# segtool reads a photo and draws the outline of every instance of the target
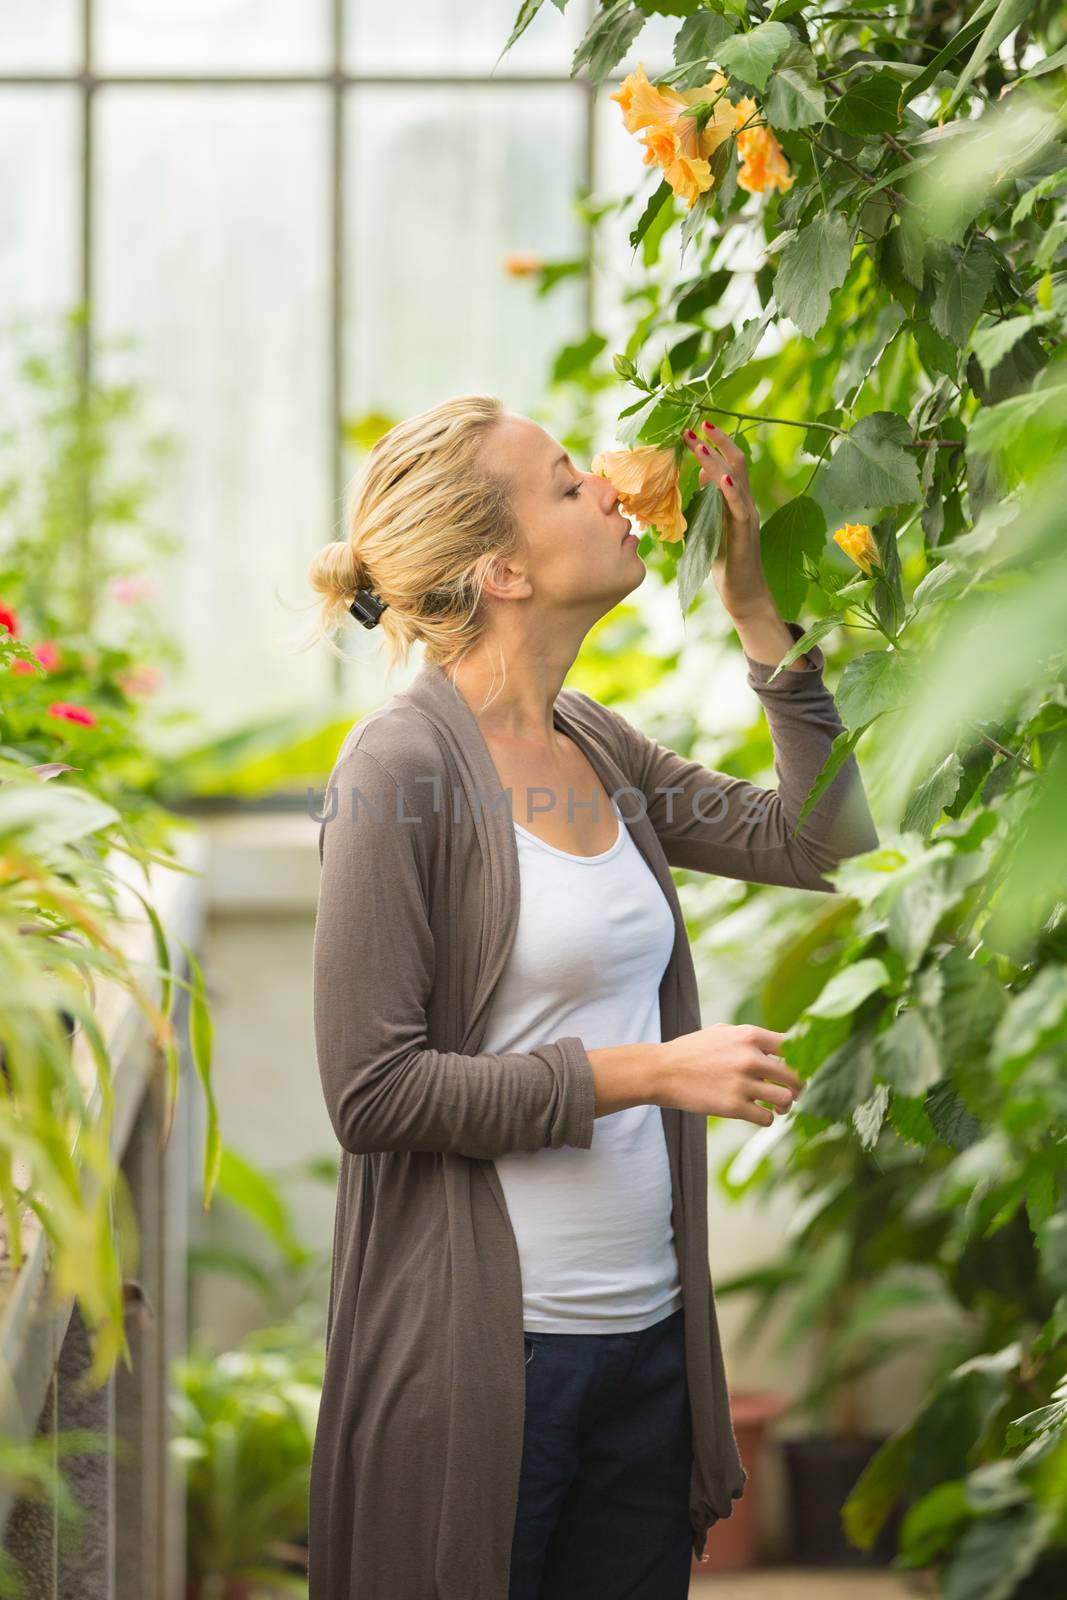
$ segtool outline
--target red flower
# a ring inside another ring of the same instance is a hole
[[[57,701],[48,707],[49,715],[89,727],[96,726],[96,717],[86,708],[66,702]]]
[[[11,609],[0,604],[0,624],[7,628],[12,637],[18,636],[19,631],[19,625],[17,616]]]
[[[33,647],[33,653],[46,672],[53,670],[60,664],[60,653],[58,647],[53,641],[45,640]],[[18,674],[25,675],[29,674],[36,675],[35,670],[29,662],[23,659],[19,659],[11,663],[11,670]]]

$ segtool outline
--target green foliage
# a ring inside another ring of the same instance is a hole
[[[184,1479],[189,1577],[198,1587],[204,1579],[242,1579],[276,1593],[306,1593],[306,1575],[301,1579],[290,1564],[301,1552],[292,1542],[306,1529],[308,1478],[322,1384],[323,1356],[321,1342],[297,1326],[260,1329],[239,1348],[220,1353],[197,1352],[172,1364],[170,1398],[173,1420],[171,1447]]]
[[[129,1196],[111,1154],[114,1060],[97,1015],[98,985],[128,994],[165,1069],[167,1126],[178,1089],[179,1063],[174,1004],[178,990],[187,990],[194,1052],[210,1107],[210,1021],[201,973],[190,953],[187,980],[154,904],[159,866],[182,874],[190,870],[170,848],[176,822],[145,792],[154,767],[143,738],[144,671],[175,656],[141,598],[141,567],[170,546],[150,521],[147,486],[161,443],[142,432],[137,390],[97,379],[82,310],[62,320],[55,336],[17,355],[25,410],[4,436],[0,478],[0,993],[0,1059],[8,1091],[0,1106],[0,1199],[13,1272],[23,1267],[25,1214],[31,1211],[52,1245],[51,1279],[56,1297],[74,1296],[93,1341],[92,1381],[103,1382],[120,1354],[128,1361],[123,1283],[139,1248]],[[123,936],[138,901],[146,913],[152,961],[134,961]],[[214,1154],[209,1137],[204,1194],[210,1200]]]
[[[750,988],[736,1016],[788,1030],[784,1054],[807,1083],[792,1115],[754,1133],[722,1182],[737,1193],[786,1181],[802,1188],[801,1216],[781,1258],[732,1286],[756,1297],[753,1330],[773,1299],[795,1307],[785,1338],[815,1332],[820,1356],[803,1404],[859,1420],[857,1378],[913,1337],[925,1337],[931,1388],[917,1415],[876,1455],[845,1510],[849,1535],[869,1545],[899,1492],[909,1496],[900,1561],[937,1567],[942,1594],[1003,1600],[1067,1591],[1067,1074],[1067,654],[1067,552],[1061,525],[1067,490],[1067,141],[1064,136],[1062,15],[1051,3],[827,11],[797,0],[766,6],[678,4],[603,7],[573,62],[599,82],[630,51],[640,60],[640,16],[654,10],[679,17],[674,69],[659,80],[687,90],[724,71],[730,98],[752,95],[790,165],[788,192],[750,193],[740,186],[735,138],[719,146],[711,186],[688,211],[659,170],[619,207],[635,218],[631,334],[610,360],[625,385],[616,434],[622,446],[671,445],[704,414],[733,428],[761,514],[765,573],[784,617],[811,611],[806,633],[782,663],[825,640],[845,729],[806,803],[805,813],[855,748],[876,799],[882,846],[831,873],[841,904],[796,911],[782,891],[743,887]],[[677,585],[687,624],[700,620],[713,551],[703,499],[683,460],[680,485],[690,531],[681,552],[649,540],[645,562]],[[955,1327],[943,1341],[913,1332],[914,1275]],[[834,537],[847,523],[867,526],[879,559],[859,571]],[[753,731],[719,765],[757,771],[761,735]],[[685,748],[700,731],[672,724],[669,742]],[[528,2],[515,23],[515,39],[539,8]]]

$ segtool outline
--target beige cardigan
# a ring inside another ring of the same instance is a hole
[[[312,1460],[309,1514],[309,1600],[506,1600],[524,1426],[525,1386],[521,1280],[517,1247],[493,1158],[509,1151],[592,1144],[595,1078],[580,1037],[550,1039],[528,1053],[478,1053],[489,1002],[518,923],[519,869],[510,802],[473,712],[441,669],[424,665],[411,685],[351,728],[332,770],[320,832],[321,882],[313,955],[315,1048],[328,1112],[342,1149],[335,1214],[324,1386]],[[749,681],[769,716],[779,788],[763,789],[681,757],[576,688],[558,693],[553,720],[589,758],[673,910],[677,938],[659,991],[663,1041],[702,1027],[694,968],[671,866],[764,883],[833,892],[822,871],[878,844],[854,756],[848,758],[794,840],[790,828],[842,725],[814,646],[807,670],[784,671],[768,686],[771,667],[749,660]],[[729,1515],[746,1482],[732,1427],[708,1256],[706,1115],[661,1109],[672,1180],[672,1218],[682,1286],[693,1448],[689,1513],[697,1555],[713,1522]]]

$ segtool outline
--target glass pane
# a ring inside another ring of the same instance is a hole
[[[79,60],[79,36],[75,0],[4,0],[0,28],[0,72],[32,72],[73,71]]]
[[[348,419],[373,409],[397,421],[454,393],[482,391],[501,395],[509,409],[531,412],[543,403],[550,358],[561,344],[580,338],[585,330],[584,279],[566,278],[542,299],[534,293],[529,279],[508,275],[505,256],[531,254],[549,259],[574,258],[582,248],[582,230],[569,204],[583,168],[587,95],[578,84],[517,89],[428,87],[417,96],[387,86],[350,90],[346,111],[344,406]],[[358,659],[376,663],[375,652],[363,648]],[[359,469],[358,456],[346,462],[350,474]]]
[[[400,416],[426,407],[446,393],[480,389],[501,393],[512,408],[536,403],[543,393],[550,355],[559,343],[580,337],[584,326],[582,279],[567,279],[543,299],[505,269],[505,256],[532,252],[544,258],[574,257],[581,248],[581,227],[569,204],[582,170],[586,94],[575,84],[517,90],[427,88],[416,97],[394,88],[365,87],[351,91],[347,108],[345,400],[347,412],[372,408]]]
[[[329,394],[329,96],[319,89],[104,89],[100,91],[95,168],[97,187],[96,272],[98,325],[103,334],[136,336],[137,371],[150,387],[154,421],[174,433],[178,448],[162,479],[157,520],[184,541],[183,552],[166,580],[174,629],[188,655],[187,675],[173,701],[197,708],[212,729],[314,703],[325,692],[331,659],[322,649],[293,653],[314,623],[306,577],[312,551],[333,536]]]
[[[553,5],[545,4],[511,50],[495,65],[510,36],[519,10],[519,0],[405,0],[404,5],[383,5],[380,0],[345,0],[345,62],[347,71],[366,73],[488,74],[511,75],[522,73],[569,75],[571,59],[588,25],[591,0],[573,0],[562,16]]]
[[[0,90],[0,305],[3,309],[3,333],[0,339],[0,408],[10,416],[16,411],[16,397],[12,388],[15,352],[8,334],[9,324],[26,323],[31,339],[39,316],[50,347],[55,330],[54,315],[72,308],[79,292],[78,215],[80,125],[77,92],[63,87],[28,87]],[[25,159],[28,149],[33,151],[32,164]]]
[[[252,70],[302,71],[323,69],[328,65],[330,44],[329,0],[94,0],[94,62],[100,71],[217,72]]]

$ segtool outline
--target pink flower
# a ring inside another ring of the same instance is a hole
[[[117,681],[123,692],[129,696],[150,694],[159,688],[163,680],[163,674],[155,667],[144,664],[137,664],[132,668],[117,675]]]
[[[53,641],[47,640],[41,642],[33,647],[33,653],[46,672],[53,670],[60,664],[60,654],[57,646]],[[36,675],[35,670],[29,662],[23,659],[12,662],[11,671],[21,675]]]
[[[0,604],[0,624],[6,627],[13,638],[19,634],[19,625],[17,616],[11,609]]]
[[[109,595],[121,604],[129,604],[156,597],[159,592],[159,583],[156,578],[146,575],[115,576],[109,580],[107,587]]]
[[[49,714],[58,718],[89,727],[95,726],[97,719],[87,708],[66,702],[56,701],[48,707]]]

